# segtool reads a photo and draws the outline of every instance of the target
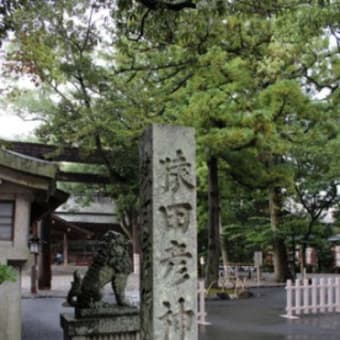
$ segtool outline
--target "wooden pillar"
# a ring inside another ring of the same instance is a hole
[[[34,260],[31,269],[31,293],[33,294],[37,294],[37,280],[38,264],[37,262],[38,258],[38,254],[39,250],[37,249],[33,252]],[[32,227],[32,240],[30,241],[37,240],[38,238],[38,229],[37,222],[33,222]]]
[[[51,288],[52,273],[51,268],[51,257],[50,242],[51,244],[50,235],[50,230],[52,226],[50,217],[45,217],[41,222],[39,228],[39,234],[41,242],[41,249],[39,259],[39,270],[38,285],[40,290],[50,290]]]
[[[68,264],[68,241],[67,232],[64,233],[63,244],[63,260],[64,260],[63,264],[66,265]]]

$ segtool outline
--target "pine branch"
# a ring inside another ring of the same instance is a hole
[[[138,42],[144,35],[144,30],[146,19],[149,14],[151,11],[151,10],[149,7],[146,12],[144,14],[141,21],[140,31],[138,37],[136,38],[129,38],[128,36],[128,40]]]
[[[196,9],[196,5],[190,0],[185,0],[181,2],[177,3],[170,3],[161,1],[153,0],[140,0],[138,1],[151,10],[156,10],[165,8],[166,9],[173,11],[180,11],[186,8]]]

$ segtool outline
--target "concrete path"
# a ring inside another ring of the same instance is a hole
[[[324,340],[340,340],[340,314],[328,314],[313,316],[304,316],[297,320],[289,320],[279,317],[284,311],[285,298],[283,288],[264,288],[259,290],[260,296],[249,299],[236,301],[211,301],[207,302],[208,320],[213,324],[210,326],[200,327],[199,340]],[[64,312],[69,312],[73,309],[62,307],[63,298],[30,298],[22,300],[23,330],[23,340],[62,340],[62,333],[59,324],[59,313]]]

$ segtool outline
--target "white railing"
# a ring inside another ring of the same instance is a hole
[[[303,280],[297,279],[294,285],[291,280],[287,280],[286,291],[287,299],[286,310],[286,314],[282,316],[292,319],[299,317],[297,316],[303,314],[333,312],[340,312],[340,277],[336,277],[334,278],[330,277],[326,279],[321,277],[322,278],[314,278],[310,280],[306,279]]]
[[[206,321],[207,313],[205,307],[205,297],[206,293],[205,284],[204,280],[199,280],[198,285],[198,292],[197,290],[198,296],[198,304],[197,323],[200,325],[210,325],[210,323]]]

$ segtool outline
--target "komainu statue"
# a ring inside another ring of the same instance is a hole
[[[101,290],[107,283],[111,282],[117,305],[124,305],[124,292],[128,276],[132,270],[132,265],[129,250],[129,240],[123,235],[113,231],[109,231],[102,237],[103,244],[94,258],[83,279],[82,279],[77,271],[74,272],[74,280],[67,297],[69,305],[79,308],[92,308],[100,305],[102,300]]]

